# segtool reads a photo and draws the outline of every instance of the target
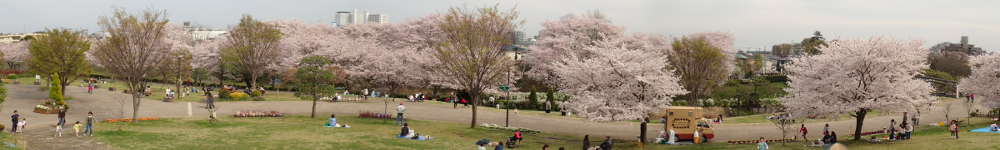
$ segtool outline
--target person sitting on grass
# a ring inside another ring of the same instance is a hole
[[[498,142],[495,146],[494,150],[504,150],[504,143],[502,142]]]
[[[824,139],[818,139],[814,141],[810,146],[815,147],[820,147],[825,145],[825,143]]]
[[[433,137],[426,135],[421,135],[417,133],[408,126],[408,123],[404,123],[400,133],[398,137],[401,138],[405,138],[415,140],[429,140],[433,139]]]
[[[326,123],[325,127],[331,127],[346,128],[350,128],[350,126],[345,124],[338,124],[338,122],[335,116],[335,114],[331,114],[331,116],[328,123]]]
[[[870,138],[870,142],[873,143],[880,143],[880,140],[876,137],[878,136],[871,136]]]
[[[1000,126],[998,126],[996,122],[995,122],[991,124],[990,127],[990,131],[996,131],[1000,130]]]
[[[513,136],[509,137],[509,141],[508,144],[511,145],[517,145],[514,143],[519,143],[522,139],[523,141],[523,137],[520,131],[515,131]]]
[[[412,135],[411,130],[408,125],[408,123],[404,123],[401,129],[401,131],[399,135],[399,137],[405,138],[409,138],[410,135]]]
[[[603,150],[612,150],[613,146],[612,139],[611,140],[610,136],[606,136],[606,140],[600,145],[600,149]]]

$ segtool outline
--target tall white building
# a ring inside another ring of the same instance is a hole
[[[378,24],[387,23],[388,21],[386,16],[382,14],[373,14],[368,12],[362,11],[356,9],[352,11],[339,11],[335,13],[334,18],[334,24],[337,26],[344,26],[354,24],[364,24],[371,23]]]
[[[367,17],[367,23],[376,24],[383,24],[387,22],[387,18],[385,15],[379,14],[368,14]]]
[[[189,32],[192,36],[193,39],[197,41],[206,40],[211,40],[219,38],[223,36],[228,33],[228,31],[223,29],[217,29],[213,28],[201,27],[193,25],[189,22],[184,22],[183,25],[184,29]]]
[[[347,11],[340,11],[335,13],[335,19],[334,23],[338,26],[342,26],[346,25],[353,24],[353,16],[351,12]]]

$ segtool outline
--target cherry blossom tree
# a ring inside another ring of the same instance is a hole
[[[612,24],[610,20],[598,13],[583,15],[567,15],[556,21],[547,21],[542,24],[543,28],[539,33],[537,40],[530,48],[532,50],[525,58],[525,62],[531,64],[531,68],[526,75],[533,79],[541,81],[549,81],[544,83],[551,88],[558,88],[559,83],[553,69],[554,61],[569,57],[575,57],[586,56],[589,51],[581,50],[587,47],[595,45],[601,41],[622,38],[625,36],[624,27]]]
[[[203,40],[196,40],[194,45],[191,49],[191,64],[194,71],[192,77],[196,83],[201,83],[201,81],[207,79],[209,75],[213,70],[221,76],[218,77],[219,85],[223,85],[223,77],[224,73],[220,52],[221,49],[227,39],[223,38],[218,38]]]
[[[588,52],[581,50],[584,48],[595,45],[601,41],[617,39],[625,37],[624,27],[614,24],[607,18],[603,15],[597,12],[579,15],[575,14],[566,15],[558,20],[548,21],[544,22],[535,43],[529,47],[530,50],[525,56],[522,62],[523,77],[521,81],[531,85],[519,85],[522,86],[532,86],[523,88],[537,89],[541,88],[549,95],[553,95],[560,86],[559,81],[552,68],[556,60],[560,60],[564,58],[571,57],[586,56]],[[548,97],[546,102],[553,106],[557,106],[554,98]]]
[[[820,48],[823,53],[795,59],[790,67],[788,95],[782,99],[786,109],[793,117],[812,116],[827,116],[847,113],[856,118],[855,140],[860,140],[865,115],[874,109],[885,111],[903,111],[916,109],[913,104],[927,103],[934,98],[929,94],[934,90],[929,83],[915,78],[923,69],[929,68],[926,62],[927,50],[921,47],[921,42],[915,41],[908,42],[885,38],[872,38],[865,40],[843,40],[832,42],[828,47]]]
[[[174,91],[179,91],[184,80],[185,79],[190,77],[193,70],[193,54],[195,51],[195,42],[189,31],[188,33],[182,26],[174,24],[168,24],[164,30],[167,34],[166,42],[172,46],[172,51],[167,55],[165,57],[160,64],[158,71],[163,75],[165,81],[173,80],[175,87]]]
[[[14,42],[10,43],[0,43],[0,51],[3,55],[3,59],[7,64],[9,69],[13,69],[17,70],[19,68],[17,64],[26,62],[30,58],[30,54],[27,48],[29,42]]]
[[[972,72],[970,76],[960,81],[959,88],[967,93],[974,93],[983,105],[989,108],[1000,108],[1000,54],[991,54],[987,55],[977,56],[970,59],[970,66],[972,66]]]
[[[669,62],[666,56],[656,49],[661,47],[648,45],[648,41],[631,38],[606,41],[600,41],[595,45],[580,49],[591,55],[583,57],[565,57],[553,65],[554,73],[560,78],[559,83],[564,91],[571,95],[569,101],[562,104],[571,112],[575,112],[581,116],[596,121],[648,119],[650,113],[657,112],[670,105],[673,96],[681,95],[688,93],[679,83],[679,79],[669,68]],[[642,141],[645,142],[645,132],[646,120],[640,124]]]

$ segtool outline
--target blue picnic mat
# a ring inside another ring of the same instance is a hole
[[[990,131],[990,128],[988,127],[984,128],[981,128],[970,130],[970,132],[974,132],[989,133],[1000,133],[1000,131]]]

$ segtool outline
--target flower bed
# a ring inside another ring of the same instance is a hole
[[[285,114],[275,111],[237,111],[233,116],[238,118],[241,117],[283,117],[284,115]]]
[[[123,122],[130,122],[133,120],[130,118],[124,118],[120,119],[109,119],[103,120],[108,123]],[[144,117],[136,119],[140,121],[155,120],[160,120],[160,118],[154,117]]]
[[[360,118],[364,118],[381,119],[393,119],[393,115],[389,114],[380,113],[372,112],[360,112],[359,115]]]
[[[51,102],[47,102],[42,104],[36,105],[33,111],[33,112],[43,114],[54,114],[58,113],[61,109],[65,109],[65,106],[58,106]]]
[[[500,126],[496,124],[487,124],[485,123],[480,126],[490,129],[508,130],[513,132],[514,131],[520,131],[523,133],[527,133],[534,134],[541,133],[541,131],[531,129],[527,128],[509,127]]]
[[[759,140],[731,140],[726,142],[729,144],[754,144],[759,142]],[[765,139],[766,141],[770,143],[781,142],[783,141],[787,143],[788,142],[795,142],[798,140],[790,139]]]

